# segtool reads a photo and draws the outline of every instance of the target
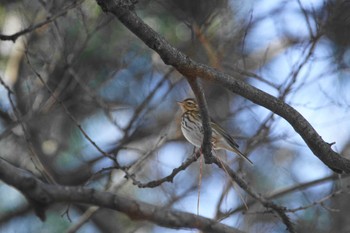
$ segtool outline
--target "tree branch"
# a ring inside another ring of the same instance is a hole
[[[204,155],[205,161],[208,165],[209,164],[213,162],[212,157],[212,149],[211,140],[212,130],[210,124],[210,119],[203,89],[197,77],[188,77],[187,75],[187,79],[197,99],[200,110],[201,118],[202,118],[203,134],[202,151]]]
[[[80,1],[75,1],[71,4],[70,4],[61,11],[56,14],[52,16],[48,17],[43,21],[34,25],[28,27],[22,30],[10,35],[6,35],[0,34],[0,40],[7,41],[5,40],[10,40],[14,42],[16,42],[16,41],[18,38],[19,37],[32,32],[37,29],[42,27],[45,25],[50,23],[54,21],[58,18],[65,15],[69,10],[74,8],[82,3],[85,0],[78,0]]]
[[[232,92],[238,94],[251,101],[270,110],[285,119],[303,139],[314,154],[325,164],[334,171],[341,173],[341,172],[350,173],[350,161],[342,157],[331,148],[331,144],[324,141],[321,137],[308,121],[297,111],[292,107],[281,100],[246,83],[222,72],[216,70],[203,64],[197,63],[175,48],[171,45],[162,37],[139,18],[132,9],[133,1],[126,1],[128,4],[120,0],[96,0],[104,11],[113,13],[125,26],[137,36],[149,47],[159,54],[165,64],[173,66],[182,74],[186,77],[196,77],[205,79],[215,81]]]
[[[332,175],[315,180],[312,181],[299,184],[280,190],[278,190],[264,197],[268,200],[279,198],[282,196],[287,195],[291,193],[296,191],[300,191],[326,182],[333,181],[339,178],[337,174],[332,174]],[[242,205],[223,213],[219,216],[219,219],[222,220],[238,212],[246,210],[246,206],[250,207],[251,206],[257,203],[257,200],[247,201],[246,205]],[[343,177],[341,178],[345,179],[350,177],[348,174],[344,175],[342,175]]]
[[[99,191],[90,188],[65,186],[48,184],[42,182],[31,173],[25,170],[16,167],[0,157],[0,179],[9,185],[13,186],[24,194],[31,203],[35,205],[34,208],[40,208],[40,211],[43,211],[48,205],[59,202],[70,202],[94,205],[119,211],[125,214],[132,219],[137,220],[146,220],[165,227],[176,228],[193,228],[201,230],[205,232],[222,233],[242,233],[242,231],[217,222],[207,218],[181,211],[173,210],[119,196],[119,195],[107,192]],[[45,214],[42,212],[39,214]]]
[[[170,175],[167,176],[157,180],[151,181],[146,183],[142,183],[138,181],[134,180],[132,182],[140,188],[153,188],[158,186],[166,182],[173,182],[174,177],[181,171],[185,170],[188,167],[197,160],[200,156],[201,155],[199,151],[193,155],[191,156],[178,167],[173,169],[173,170]]]
[[[252,197],[256,200],[260,202],[262,205],[268,209],[273,210],[281,219],[286,226],[289,231],[289,232],[294,233],[295,231],[292,223],[286,213],[286,208],[282,206],[280,206],[268,200],[254,191],[254,190],[250,188],[248,184],[231,169],[230,166],[216,157],[213,157],[213,163],[215,164],[231,177],[231,179],[235,182]]]

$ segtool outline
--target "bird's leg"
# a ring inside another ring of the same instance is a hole
[[[193,153],[196,157],[196,161],[202,154],[202,147],[200,147],[197,151],[195,146],[194,148],[193,146]]]

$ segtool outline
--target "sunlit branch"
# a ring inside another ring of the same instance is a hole
[[[75,222],[75,224],[69,227],[69,229],[64,233],[74,233],[78,231],[95,213],[99,210],[99,207],[94,206],[90,206],[80,217],[79,220]]]

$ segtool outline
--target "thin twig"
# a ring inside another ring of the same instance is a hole
[[[0,40],[5,40],[3,41],[10,40],[14,42],[19,38],[17,37],[19,37],[31,32],[41,27],[54,21],[58,18],[65,15],[67,12],[68,11],[76,7],[86,0],[80,0],[76,1],[72,1],[74,2],[63,8],[63,10],[52,16],[47,17],[46,20],[43,21],[39,23],[28,27],[20,31],[10,35],[6,35],[0,34]]]
[[[248,184],[231,169],[228,164],[214,157],[213,159],[213,163],[217,165],[220,168],[227,174],[244,190],[252,197],[258,201],[265,207],[274,211],[281,219],[286,226],[289,231],[289,232],[294,233],[295,231],[294,226],[285,212],[286,208],[282,206],[280,206],[268,200],[257,193],[251,188],[250,188]]]
[[[205,232],[228,233],[243,233],[237,229],[204,217],[182,211],[161,207],[132,199],[110,192],[99,191],[91,188],[66,186],[45,184],[30,173],[22,169],[16,167],[9,163],[5,160],[0,158],[0,179],[6,183],[16,188],[27,197],[45,206],[49,204],[63,202],[87,204],[115,210],[125,214],[132,219],[143,219],[162,226],[178,229],[197,229]]]
[[[174,169],[173,170],[171,174],[161,179],[156,180],[145,183],[142,183],[137,181],[135,184],[140,188],[151,188],[156,187],[160,185],[165,182],[173,182],[174,177],[180,172],[184,170],[188,167],[199,158],[201,154],[199,150],[191,156],[178,167]]]
[[[28,64],[32,71],[40,81],[45,87],[49,93],[54,99],[56,101],[60,104],[67,115],[74,123],[83,135],[100,153],[106,157],[110,158],[117,165],[119,165],[116,159],[112,156],[100,148],[90,137],[83,128],[76,118],[72,115],[64,104],[63,101],[58,98],[53,91],[44,80],[40,74],[36,71],[30,62],[29,58],[28,57],[26,53],[26,59]]]
[[[14,93],[8,85],[7,86],[1,77],[0,78],[0,84],[7,90],[8,94],[8,98],[10,102],[10,104],[17,119],[23,131],[25,140],[27,144],[30,156],[36,170],[49,182],[55,184],[56,182],[54,178],[42,163],[39,157],[36,152],[35,148],[30,140],[30,135],[24,123],[20,120],[22,117],[20,112],[17,108],[11,96],[15,94]]]
[[[292,125],[295,130],[303,139],[313,153],[317,157],[332,170],[339,173],[350,173],[350,160],[343,157],[333,150],[329,144],[322,139],[322,138],[309,122],[295,109],[282,100],[267,93],[229,75],[207,66],[196,62],[171,45],[153,29],[143,22],[143,20],[137,16],[135,11],[131,10],[129,6],[125,6],[124,2],[120,0],[97,0],[97,2],[105,12],[111,12],[131,31],[143,41],[148,46],[160,55],[165,64],[173,66],[183,75],[188,78],[199,78],[214,81],[231,91],[257,104],[266,108],[282,117]],[[203,149],[209,149],[204,147]]]

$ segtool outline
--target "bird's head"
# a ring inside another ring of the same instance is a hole
[[[188,111],[199,111],[199,108],[195,100],[191,98],[187,98],[189,99],[186,99],[182,101],[178,102],[178,105],[179,103],[181,109],[183,112]]]

